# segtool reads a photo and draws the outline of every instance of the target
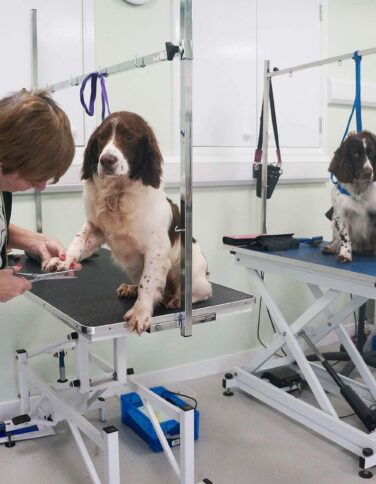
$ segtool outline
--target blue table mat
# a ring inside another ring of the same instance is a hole
[[[325,255],[321,253],[322,247],[329,244],[328,242],[323,242],[319,247],[315,247],[305,244],[300,244],[299,248],[280,251],[268,251],[251,247],[242,247],[250,250],[272,254],[279,256],[284,257],[298,261],[306,262],[340,270],[352,272],[376,277],[376,256],[369,255],[353,254],[353,261],[349,263],[342,263],[336,260],[336,255]]]

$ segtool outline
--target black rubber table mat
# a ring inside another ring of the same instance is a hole
[[[121,283],[129,283],[127,276],[111,259],[110,250],[100,249],[97,254],[82,263],[84,269],[76,272],[77,279],[41,281],[33,284],[31,292],[36,296],[76,321],[82,326],[91,327],[105,326],[122,322],[124,314],[133,306],[135,299],[121,299],[117,297],[116,290]],[[222,304],[233,303],[253,297],[248,294],[219,285],[213,283],[213,296],[207,300],[193,305],[193,309],[208,308]],[[22,257],[22,272],[42,273],[38,264],[29,258]],[[161,304],[154,311],[154,317],[179,312],[179,310],[168,310]]]

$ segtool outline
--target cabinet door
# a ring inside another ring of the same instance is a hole
[[[256,145],[263,92],[264,59],[269,59],[272,67],[282,68],[322,58],[321,37],[320,0],[238,0],[234,3],[223,0],[193,0],[193,43],[194,47],[193,78],[193,146],[232,147],[251,147]],[[316,148],[320,146],[320,128],[322,108],[322,74],[318,68],[276,78],[273,82],[281,146],[297,148]]]
[[[7,93],[18,90],[24,87],[31,88],[31,40],[32,36],[31,27],[31,9],[37,9],[38,71],[39,86],[44,87],[49,84],[67,79],[74,75],[83,74],[83,0],[67,0],[63,2],[56,0],[15,0],[11,2],[0,0],[0,26],[1,62],[4,70],[7,74],[2,76],[0,80],[0,97]],[[70,118],[76,145],[80,146],[84,145],[84,118],[79,99],[79,89],[75,87],[55,93],[54,97],[66,112]]]
[[[320,0],[263,0],[258,2],[258,31],[257,40],[259,81],[258,98],[258,112],[261,108],[263,84],[263,62],[266,58],[271,61],[271,67],[284,68],[316,60],[322,58],[321,41]],[[322,101],[321,91],[322,87],[320,67],[296,72],[291,75],[278,76],[272,81],[278,122],[280,143],[282,147],[304,148],[319,147],[320,143],[320,121]]]
[[[254,105],[254,98],[256,90],[256,0],[238,0],[231,2],[224,0],[193,0],[193,40],[194,50],[193,73],[193,146],[212,146],[225,147],[254,145],[256,133]]]

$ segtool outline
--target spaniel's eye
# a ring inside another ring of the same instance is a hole
[[[354,158],[357,159],[361,158],[360,157],[360,153],[359,152],[355,152],[354,154]]]
[[[129,141],[133,140],[134,136],[133,138],[133,134],[129,133],[126,135],[126,139]]]

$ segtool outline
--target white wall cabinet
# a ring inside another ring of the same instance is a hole
[[[235,169],[241,168],[242,163],[251,162],[257,141],[263,91],[264,60],[269,59],[272,67],[283,68],[316,60],[325,57],[326,50],[324,45],[326,37],[323,5],[324,0],[238,0],[231,2],[224,0],[193,0],[194,83],[193,106],[193,142],[196,160],[204,162],[209,159],[222,161],[217,170],[217,174],[222,170],[235,178],[250,175],[250,170],[233,175]],[[327,170],[322,129],[326,115],[326,99],[324,73],[316,68],[274,78],[273,85],[280,139],[286,174],[291,177],[316,177]],[[270,132],[269,144],[274,145],[273,136]],[[271,152],[271,161],[275,161]],[[307,170],[308,164],[313,170]],[[229,166],[233,161],[233,169]]]

